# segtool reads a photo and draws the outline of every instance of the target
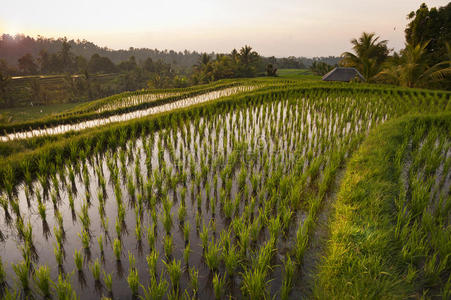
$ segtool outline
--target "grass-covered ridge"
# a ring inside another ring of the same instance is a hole
[[[347,92],[353,91],[357,93],[363,92],[370,93],[376,93],[400,95],[406,95],[431,97],[439,101],[447,101],[451,96],[451,92],[439,91],[433,91],[421,89],[408,89],[385,85],[359,84],[355,84],[335,82],[324,82],[320,81],[315,77],[303,76],[299,78],[265,78],[243,79],[234,79],[222,80],[208,84],[194,86],[189,88],[173,89],[145,90],[122,93],[83,104],[77,106],[71,110],[34,120],[9,124],[0,124],[0,134],[3,135],[10,133],[27,131],[31,129],[37,129],[48,128],[63,124],[75,124],[83,121],[99,119],[157,106],[189,97],[207,93],[213,91],[224,89],[234,86],[256,86],[260,91],[268,90],[303,89],[321,89],[325,91],[330,91],[341,90]]]
[[[340,109],[341,103],[352,99],[355,103],[347,103],[352,107],[372,110],[374,115],[382,113],[388,118],[400,116],[408,112],[437,112],[451,109],[450,93],[440,93],[421,90],[395,89],[384,89],[380,87],[369,88],[365,85],[349,85],[340,83],[329,85],[313,83],[309,85],[269,85],[267,89],[259,90],[242,95],[225,97],[189,107],[134,120],[86,130],[79,132],[70,132],[62,135],[38,137],[24,140],[0,143],[0,155],[4,158],[0,165],[0,175],[4,182],[0,182],[0,186],[12,178],[21,179],[24,173],[24,164],[32,174],[37,170],[39,160],[44,157],[52,162],[59,156],[74,160],[80,158],[80,149],[88,153],[106,148],[110,143],[114,148],[118,143],[123,144],[129,137],[166,127],[180,118],[184,119],[194,115],[199,115],[218,110],[220,111],[232,105],[240,106],[253,101],[273,101],[285,98],[304,98],[319,99],[331,97],[336,99],[333,109]]]
[[[383,125],[373,130],[349,162],[345,176],[335,203],[335,212],[330,225],[330,238],[327,245],[327,251],[316,280],[315,297],[325,299],[335,298],[344,299],[404,299],[412,297],[441,297],[446,300],[451,294],[451,267],[449,256],[451,252],[450,208],[450,156],[451,116],[450,112],[437,115],[419,115],[403,117]]]

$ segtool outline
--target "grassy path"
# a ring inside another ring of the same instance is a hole
[[[329,224],[331,220],[331,216],[333,215],[333,206],[336,199],[338,190],[343,179],[345,168],[337,171],[334,184],[329,193],[324,200],[321,210],[317,218],[314,231],[311,238],[309,245],[305,252],[304,256],[297,288],[300,292],[301,298],[312,298],[313,294],[315,275],[316,277],[321,260],[325,253],[327,240],[329,239],[330,235]]]
[[[449,256],[440,256],[440,251],[448,251],[450,244],[449,236],[450,230],[445,219],[443,229],[425,230],[425,235],[421,240],[423,244],[415,240],[411,248],[405,248],[411,242],[409,238],[418,234],[427,225],[421,220],[417,221],[413,216],[402,228],[406,233],[406,240],[396,232],[400,225],[399,218],[406,213],[398,208],[401,181],[402,163],[406,141],[417,132],[419,127],[424,127],[426,132],[438,128],[439,132],[449,137],[451,125],[451,115],[448,113],[434,116],[416,116],[404,117],[387,123],[373,130],[347,165],[347,170],[334,206],[334,214],[329,226],[331,235],[327,245],[326,255],[320,266],[315,284],[314,297],[321,299],[395,299],[441,297],[445,299],[450,296]],[[426,251],[433,242],[432,236],[439,231],[448,236],[448,241],[443,242],[436,255]],[[448,191],[445,208],[440,213],[449,214],[449,204],[450,200]],[[404,205],[409,208],[415,199],[411,198]],[[427,204],[422,213],[424,217],[429,209]],[[418,244],[423,249],[413,249]],[[431,257],[435,257],[431,264]]]

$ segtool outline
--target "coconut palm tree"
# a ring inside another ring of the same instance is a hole
[[[426,87],[442,80],[447,76],[451,75],[451,47],[447,43],[448,55],[448,60],[436,64],[432,66],[428,66],[427,51],[428,42],[412,45],[414,44],[407,44],[405,49],[401,50],[400,54],[396,54],[385,63],[383,70],[379,73],[377,77],[390,83],[398,84],[402,86],[411,87]]]
[[[379,41],[380,37],[375,35],[375,33],[369,33],[363,32],[360,38],[351,40],[352,46],[354,53],[349,52],[345,52],[341,55],[343,58],[340,64],[346,67],[354,67],[359,70],[366,80],[371,81],[375,75],[379,73],[383,62],[384,62],[388,55],[390,50],[387,47],[387,40]]]
[[[242,76],[248,76],[250,77],[255,75],[256,67],[256,63],[258,62],[259,56],[257,52],[252,50],[252,47],[245,45],[245,46],[241,48],[238,54],[238,59],[241,65],[241,72],[240,72]]]

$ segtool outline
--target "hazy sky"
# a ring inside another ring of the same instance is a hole
[[[267,56],[318,56],[339,55],[350,48],[350,39],[359,36],[362,31],[375,32],[388,41],[391,48],[400,49],[404,44],[404,29],[407,22],[406,15],[424,2],[430,7],[447,5],[448,0],[275,0],[158,0],[130,0],[126,1],[108,0],[79,0],[75,1],[61,0],[5,0],[0,11],[0,32],[13,34],[22,33],[34,36],[41,35],[48,37],[62,37],[86,39],[100,45],[115,49],[133,47],[143,47],[163,49],[227,52],[248,43],[261,54]]]

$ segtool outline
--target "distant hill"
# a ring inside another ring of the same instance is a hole
[[[76,56],[80,55],[88,59],[94,54],[98,54],[109,58],[116,64],[129,59],[129,57],[134,56],[138,62],[143,61],[149,57],[155,60],[160,60],[173,65],[179,65],[185,68],[190,67],[198,62],[200,57],[200,53],[186,50],[182,52],[176,52],[172,50],[165,50],[161,51],[156,49],[140,48],[135,48],[131,47],[127,50],[113,50],[106,47],[101,47],[91,42],[84,40],[68,40],[72,51]],[[12,36],[7,34],[3,34],[0,39],[0,58],[5,60],[10,66],[17,66],[17,60],[29,52],[35,59],[41,50],[45,50],[49,53],[54,53],[60,51],[64,39],[60,38],[56,39],[39,36],[35,38],[23,35]]]
[[[163,50],[144,48],[135,48],[131,47],[127,50],[113,50],[106,47],[101,47],[89,41],[83,40],[68,40],[71,47],[71,52],[78,56],[82,56],[88,59],[94,54],[107,57],[116,64],[129,59],[131,56],[135,56],[137,62],[145,61],[149,56],[153,61],[161,60],[164,62],[183,69],[191,67],[199,62],[201,53],[196,51],[190,51],[186,50],[177,52],[172,50]],[[55,53],[61,50],[62,44],[65,38],[60,38],[56,39],[39,36],[36,38],[19,34],[14,36],[7,34],[3,34],[0,38],[0,59],[5,60],[8,65],[16,67],[19,58],[29,53],[36,59],[42,49],[50,53]],[[287,58],[280,58],[270,57],[264,58],[265,62],[274,64],[281,68],[302,68],[309,67],[315,61],[322,61],[334,66],[341,59],[337,56],[311,58],[291,56]],[[210,53],[211,57],[216,54]]]

